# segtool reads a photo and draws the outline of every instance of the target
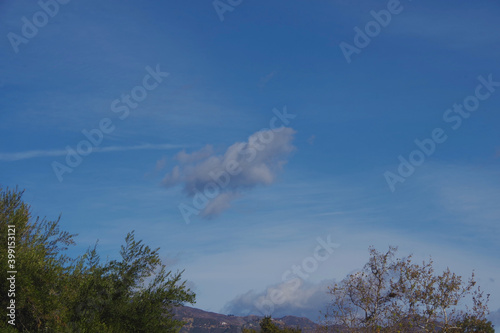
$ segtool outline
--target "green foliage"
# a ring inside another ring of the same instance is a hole
[[[286,327],[281,328],[275,323],[273,322],[271,317],[269,316],[265,316],[260,322],[261,333],[301,333],[301,329],[299,328],[293,328],[285,326]]]
[[[255,329],[251,328],[244,328],[246,327],[242,328],[242,333],[257,333],[257,331]]]
[[[260,333],[301,333],[301,329],[299,328],[293,328],[286,326],[282,328],[277,325],[272,319],[271,316],[267,316],[260,320]],[[258,331],[252,328],[242,328],[242,333],[258,333]]]
[[[0,288],[2,293],[1,306],[5,310],[9,299],[5,297],[8,289],[7,280],[8,275],[4,265],[8,262],[7,253],[7,243],[8,225],[15,225],[15,252],[16,288],[15,294],[16,308],[16,321],[18,330],[27,332],[48,331],[50,327],[60,327],[66,313],[65,309],[58,306],[60,302],[59,296],[63,292],[71,260],[61,252],[73,243],[73,235],[60,231],[58,225],[58,221],[48,221],[44,219],[32,219],[29,206],[22,201],[22,192],[16,191],[3,191],[0,187],[0,261],[3,267],[0,271]],[[3,319],[0,325],[9,326]]]
[[[260,323],[261,333],[278,333],[280,332],[280,328],[274,323],[273,322],[270,316],[267,316],[263,318]]]
[[[477,317],[469,315],[465,315],[463,319],[460,320],[454,325],[458,328],[450,332],[471,333],[495,333],[494,326],[489,320],[483,319],[478,319]]]
[[[29,206],[22,201],[22,192],[15,190],[5,190],[0,189],[0,261],[7,264],[7,225],[14,225],[16,229],[16,290],[15,294],[16,306],[16,324],[15,329],[4,320],[0,322],[0,331],[5,332],[134,332],[178,332],[183,323],[173,318],[171,309],[184,303],[195,303],[195,294],[189,290],[181,279],[182,272],[172,273],[162,263],[157,249],[153,249],[136,240],[133,232],[128,234],[120,251],[121,259],[102,264],[95,246],[80,257],[73,259],[63,254],[68,246],[74,244],[74,235],[59,230],[59,220],[32,219]],[[0,306],[5,309],[10,301],[6,298],[8,287],[7,270],[3,269],[0,272],[0,286],[2,294]]]
[[[122,261],[114,260],[105,265],[100,265],[95,249],[87,253],[87,261],[89,273],[83,279],[73,307],[73,315],[72,322],[77,323],[77,327],[85,327],[90,332],[101,326],[105,328],[112,327],[121,332],[172,332],[183,326],[181,322],[173,319],[172,314],[166,311],[185,302],[194,303],[194,294],[185,286],[185,282],[180,283],[182,271],[175,274],[167,272],[159,257],[158,249],[153,250],[149,247],[136,240],[133,232],[128,234],[120,252]]]

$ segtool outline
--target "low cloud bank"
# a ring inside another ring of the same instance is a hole
[[[324,312],[331,299],[328,293],[328,287],[334,283],[326,280],[316,284],[305,282],[299,278],[295,278],[284,282],[270,286],[265,290],[260,292],[256,292],[252,290],[244,294],[238,296],[226,304],[221,312],[225,313],[244,316],[252,314],[257,315],[271,315],[276,318],[291,315],[301,317],[306,317],[316,322],[322,317],[320,311]]]

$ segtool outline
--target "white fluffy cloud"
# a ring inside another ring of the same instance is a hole
[[[241,191],[249,189],[259,185],[268,185],[274,182],[290,154],[294,149],[292,142],[295,131],[290,128],[282,127],[275,130],[261,130],[251,135],[246,142],[237,142],[232,145],[221,155],[216,155],[212,146],[208,145],[200,150],[191,153],[181,152],[174,156],[178,163],[163,179],[162,184],[166,187],[171,187],[182,184],[188,197],[193,199],[193,207],[204,217],[212,217],[218,215],[230,206],[230,202],[240,195]]]

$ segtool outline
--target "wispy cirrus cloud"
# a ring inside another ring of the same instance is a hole
[[[67,150],[56,149],[51,150],[34,150],[22,152],[8,153],[0,153],[0,161],[16,161],[35,158],[46,157],[63,156],[67,154]],[[159,144],[139,144],[141,145],[123,146],[118,146],[96,147],[93,148],[92,152],[96,153],[115,152],[123,151],[142,150],[154,150],[177,149],[185,148],[190,145]]]
[[[493,21],[489,19],[497,15],[496,11],[486,7],[468,8],[465,9],[458,6],[455,8],[446,8],[432,12],[415,9],[409,12],[405,19],[399,22],[398,29],[391,32],[395,34],[404,35],[421,38],[434,42],[439,42],[441,46],[448,47],[454,49],[475,48],[486,45],[491,45],[498,42],[499,38],[498,34],[491,33],[495,28]]]

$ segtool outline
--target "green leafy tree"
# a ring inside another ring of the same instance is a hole
[[[282,328],[277,325],[272,319],[271,316],[265,316],[260,322],[261,333],[301,333],[301,329],[299,328],[294,328],[286,326]]]
[[[67,315],[67,309],[60,306],[60,298],[64,291],[72,260],[63,253],[73,242],[73,235],[59,230],[58,224],[59,220],[53,221],[38,218],[32,219],[29,206],[21,200],[23,192],[15,190],[4,190],[0,187],[0,261],[3,267],[0,271],[1,307],[5,310],[10,299],[6,297],[9,287],[7,278],[13,274],[7,274],[7,270],[14,270],[18,272],[15,276],[15,285],[16,327],[17,331],[34,332],[40,332],[62,327]],[[9,225],[14,226],[15,232],[15,260],[14,268],[7,269],[8,259],[8,229]],[[6,321],[1,320],[0,327],[11,327]]]
[[[280,329],[277,324],[273,322],[271,317],[269,316],[265,316],[260,322],[261,333],[279,333],[280,331]]]
[[[262,319],[261,320],[259,324],[260,328],[260,333],[301,333],[301,329],[297,327],[297,328],[288,327],[288,326],[281,327],[272,320],[271,316],[267,316]],[[256,330],[252,328],[243,328],[241,333],[257,333],[257,330]]]
[[[10,325],[5,319],[0,322],[0,331],[5,332],[120,332],[178,332],[183,323],[173,318],[172,308],[185,302],[194,304],[195,296],[181,279],[182,272],[173,273],[167,270],[160,260],[158,249],[152,249],[139,241],[135,241],[134,232],[128,234],[120,252],[122,260],[115,260],[102,264],[95,246],[82,256],[72,259],[63,252],[73,243],[74,235],[59,230],[59,220],[53,221],[38,218],[33,219],[28,205],[22,201],[22,191],[0,189],[0,261],[3,267],[0,271],[0,286],[2,295],[0,305],[5,309],[11,300],[6,296],[10,287],[5,267],[8,263],[8,226],[15,226],[15,252],[16,288],[15,293],[16,309],[15,326]]]
[[[484,318],[480,319],[474,316],[469,315],[465,315],[463,318],[456,323],[457,329],[450,331],[452,332],[475,333],[494,333],[495,331],[492,323]]]
[[[329,289],[332,300],[327,309],[325,318],[330,325],[344,328],[348,332],[474,332],[475,327],[488,330],[493,325],[485,319],[488,312],[487,304],[489,295],[485,295],[476,284],[474,274],[466,281],[448,269],[439,275],[435,274],[432,260],[419,265],[412,262],[412,257],[402,258],[395,258],[396,247],[390,247],[386,253],[381,253],[370,247],[370,258],[362,271],[352,274]]]
[[[80,288],[73,307],[75,316],[71,319],[77,326],[84,327],[90,332],[95,332],[95,328],[100,326],[102,330],[112,329],[118,332],[174,332],[179,330],[183,323],[174,319],[171,309],[186,302],[193,303],[195,296],[181,280],[182,271],[173,274],[162,264],[159,256],[158,249],[153,250],[149,247],[136,240],[133,232],[128,234],[120,252],[122,260],[114,260],[105,265],[101,265],[95,249],[87,252],[88,269],[87,278],[82,280],[83,284]]]

